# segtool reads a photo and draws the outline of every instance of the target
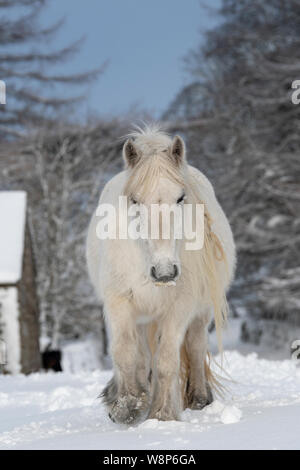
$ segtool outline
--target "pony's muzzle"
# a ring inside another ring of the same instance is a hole
[[[173,282],[174,282],[178,279],[179,275],[179,268],[177,264],[168,263],[167,265],[163,265],[159,264],[151,266],[150,276],[153,282],[156,283],[163,284],[167,284]]]

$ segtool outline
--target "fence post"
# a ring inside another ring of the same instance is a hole
[[[4,340],[0,339],[0,372],[4,371],[4,367],[7,363],[7,351],[6,344]]]

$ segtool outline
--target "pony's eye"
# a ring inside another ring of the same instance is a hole
[[[179,204],[183,202],[185,198],[185,194],[181,194],[183,195],[177,200],[177,204]]]
[[[132,204],[137,204],[137,202],[132,196],[130,199]]]

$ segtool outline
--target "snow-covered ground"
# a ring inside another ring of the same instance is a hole
[[[300,366],[290,360],[274,361],[259,359],[255,353],[243,357],[239,352],[229,351],[225,356],[224,366],[233,381],[226,383],[227,391],[225,397],[217,401],[202,411],[185,410],[181,422],[159,422],[155,420],[149,420],[135,427],[128,427],[114,424],[109,419],[104,408],[97,397],[112,372],[85,372],[53,374],[36,374],[29,377],[19,376],[0,376],[0,449],[145,449],[149,450],[160,449],[300,449]]]

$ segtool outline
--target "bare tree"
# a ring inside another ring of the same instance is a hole
[[[121,143],[118,138],[126,132],[120,123],[114,121],[85,127],[65,125],[54,130],[45,129],[40,131],[33,137],[13,143],[10,151],[5,150],[1,157],[0,173],[1,177],[0,183],[3,188],[21,188],[27,191],[29,199],[31,230],[37,267],[42,336],[49,339],[53,348],[59,347],[61,339],[78,337],[92,332],[102,339],[103,354],[106,348],[106,339],[103,319],[101,319],[101,309],[90,285],[86,269],[85,256],[85,240],[89,219],[96,207],[100,191],[109,177],[120,166]]]
[[[59,50],[52,49],[49,45],[63,24],[63,19],[46,28],[39,26],[40,13],[47,7],[47,0],[11,0],[9,1],[0,1],[0,78],[6,82],[8,98],[6,106],[0,106],[0,139],[9,135],[20,135],[25,128],[42,124],[57,118],[57,114],[82,98],[82,94],[70,94],[66,93],[66,85],[84,85],[96,78],[103,69],[104,65],[94,70],[68,75],[60,73],[51,73],[51,68],[59,64],[63,64],[79,50],[82,43],[81,39]],[[65,93],[62,94],[58,86],[64,87]]]

